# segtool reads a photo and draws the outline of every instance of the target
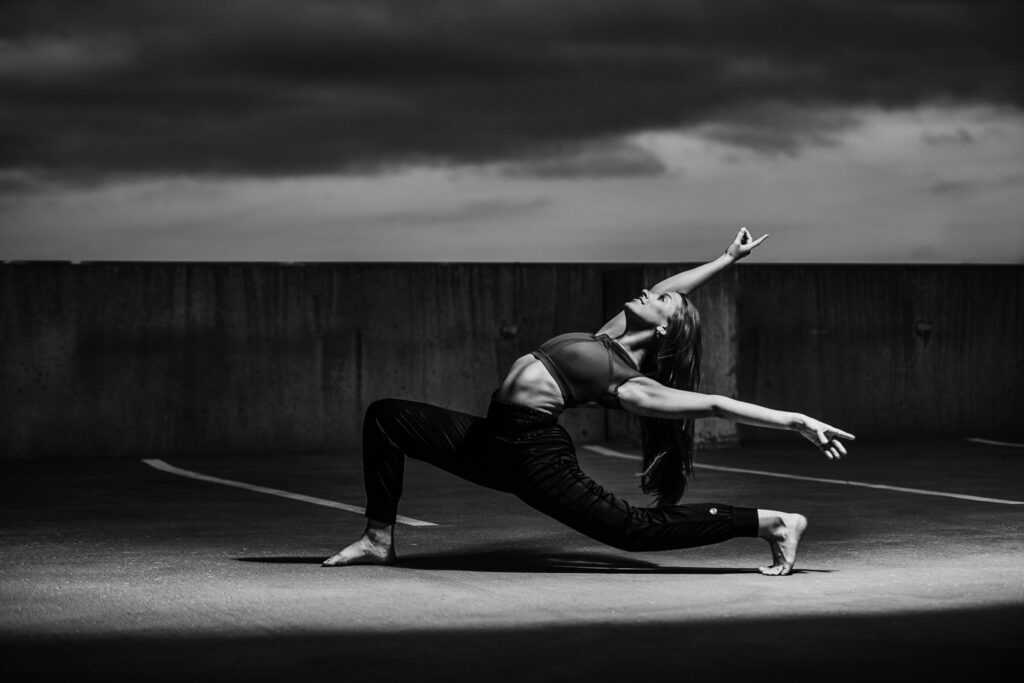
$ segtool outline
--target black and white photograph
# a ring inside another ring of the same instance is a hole
[[[1016,680],[1024,618],[1024,3],[1005,0],[9,0],[0,6],[0,675],[7,681],[252,681],[621,683],[630,680]]]

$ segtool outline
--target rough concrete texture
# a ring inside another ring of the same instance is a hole
[[[690,265],[448,264],[313,264],[25,263],[0,266],[0,458],[93,457],[174,454],[278,453],[357,448],[363,409],[374,399],[390,396],[430,401],[461,410],[481,411],[507,366],[549,337],[566,331],[595,330],[641,288]],[[779,408],[802,411],[866,436],[973,436],[1024,440],[1024,266],[768,266],[743,263],[696,292],[705,324],[704,389]],[[579,441],[628,438],[631,433],[617,414],[594,410],[567,413],[563,422]],[[697,435],[706,446],[779,436],[706,419]]]
[[[3,463],[0,483],[1,663],[7,680],[80,679],[83,675],[100,680],[294,680],[312,677],[359,681],[561,681],[802,679],[831,681],[1009,679],[1019,659],[1024,588],[1019,562],[1024,550],[1024,507],[701,469],[686,498],[804,512],[811,520],[794,576],[763,578],[753,569],[768,559],[767,547],[758,539],[738,539],[705,548],[633,555],[603,547],[541,516],[509,495],[483,490],[423,464],[410,461],[401,513],[440,525],[398,529],[400,563],[393,567],[321,568],[318,563],[360,532],[363,520],[356,514],[169,475],[128,459]],[[841,463],[829,462],[793,436],[785,445],[699,453],[703,464],[1020,500],[1024,473],[1022,451],[960,442],[858,443]],[[167,458],[174,465],[206,474],[358,505],[363,503],[358,459],[342,453],[281,458]],[[583,467],[607,487],[640,503],[632,462],[579,450]]]
[[[739,269],[737,391],[746,400],[814,414],[821,419],[847,425],[851,431],[878,436],[974,436],[1024,441],[1024,290],[1024,266],[985,266],[753,265]],[[741,437],[777,438],[779,434],[740,427]]]
[[[435,402],[458,410],[481,411],[509,364],[550,337],[568,330],[592,330],[601,324],[602,266],[542,264],[318,264],[25,263],[0,265],[0,439],[1,458],[148,455],[185,452],[206,454],[309,451],[358,447],[362,412],[374,399],[390,396]],[[603,439],[603,411],[588,411],[566,416],[566,426],[579,440]]]

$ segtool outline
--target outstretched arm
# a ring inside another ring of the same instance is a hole
[[[687,294],[698,288],[712,277],[733,263],[747,256],[770,235],[766,234],[755,240],[745,226],[738,231],[734,240],[719,258],[692,269],[670,277],[655,284],[651,291],[657,293],[668,291],[675,291]]]
[[[755,240],[744,226],[738,232],[734,240],[720,257],[697,267],[672,276],[654,284],[650,291],[655,294],[672,291],[688,294],[702,285],[715,275],[737,261],[747,256],[770,235],[766,234]],[[625,330],[625,316],[621,311],[603,326],[597,333],[617,337]]]
[[[839,438],[854,440],[854,435],[800,413],[776,410],[726,397],[672,389],[646,377],[637,377],[622,384],[618,389],[618,396],[621,406],[627,411],[641,416],[668,419],[685,419],[705,417],[718,417],[739,423],[763,427],[796,431],[813,443],[830,459],[838,459],[847,453]]]

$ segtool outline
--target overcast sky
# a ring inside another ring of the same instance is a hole
[[[764,262],[1023,263],[1024,255],[1024,53],[1020,2],[855,0],[543,0],[391,0],[34,0],[0,5],[0,258],[85,260],[686,261],[715,257],[741,226],[774,235],[757,253]]]

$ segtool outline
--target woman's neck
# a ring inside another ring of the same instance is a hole
[[[632,331],[627,329],[618,337],[614,340],[621,345],[634,360],[637,366],[641,368],[648,352],[652,347],[656,334],[654,329],[648,329],[637,331]]]

